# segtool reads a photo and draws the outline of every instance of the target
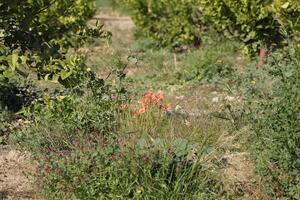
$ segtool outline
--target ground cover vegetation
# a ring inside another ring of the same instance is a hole
[[[0,144],[10,144],[22,151],[30,152],[37,172],[30,174],[34,178],[36,191],[47,199],[298,199],[300,194],[299,163],[299,67],[300,54],[299,47],[300,9],[298,0],[250,1],[227,0],[223,1],[187,0],[178,1],[170,0],[97,0],[75,0],[61,1],[57,0],[21,1],[0,1]],[[113,12],[114,20],[118,20],[115,13],[130,14],[137,28],[115,27],[112,22],[103,26],[88,19],[105,11],[105,19],[109,12]],[[269,53],[261,57],[262,62],[258,66],[255,54],[263,48]],[[107,25],[111,32],[105,31]]]

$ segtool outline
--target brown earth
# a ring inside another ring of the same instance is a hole
[[[32,183],[29,177],[29,173],[33,172],[34,168],[33,169],[32,164],[30,161],[30,157],[28,153],[22,153],[15,150],[8,146],[0,147],[0,200],[36,200],[41,199],[36,196],[32,186]]]

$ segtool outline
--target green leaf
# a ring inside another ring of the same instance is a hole
[[[70,72],[63,70],[62,70],[60,74],[62,79],[63,80],[64,80],[69,77],[72,73],[72,71],[68,71]]]
[[[7,58],[6,55],[2,55],[4,56],[0,56],[0,62],[5,61],[6,61]]]
[[[182,139],[180,138],[176,140],[175,143],[175,154],[178,158],[179,157],[183,156],[187,154],[188,141],[186,139]]]
[[[0,70],[3,71],[7,70],[8,67],[4,65],[0,65]]]
[[[7,70],[8,71],[4,71],[3,75],[4,77],[9,79],[15,76],[15,73],[13,71]]]
[[[58,81],[60,76],[56,74],[55,74],[52,79],[53,82],[58,83]]]
[[[289,2],[284,3],[281,7],[281,8],[286,9],[288,8],[289,4]]]
[[[45,81],[48,81],[49,79],[50,74],[46,74],[44,78]]]
[[[26,56],[20,56],[20,57],[22,64],[25,64],[28,59],[28,57]]]
[[[12,70],[15,70],[18,66],[18,55],[14,53],[11,55],[11,58]]]

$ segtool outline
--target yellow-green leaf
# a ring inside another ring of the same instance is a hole
[[[286,9],[288,8],[289,4],[289,2],[284,3],[281,7],[281,8]]]
[[[18,55],[13,53],[11,56],[11,58],[12,70],[15,70],[16,67],[17,69],[18,65]]]
[[[59,75],[55,74],[52,79],[52,81],[57,83],[59,79]]]
[[[15,73],[9,70],[5,71],[4,71],[3,75],[4,77],[9,79],[15,76]]]
[[[68,71],[70,72],[63,70],[62,70],[60,74],[61,74],[62,81],[63,80],[64,80],[69,77],[72,73],[72,71]]]

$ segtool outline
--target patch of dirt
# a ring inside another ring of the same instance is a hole
[[[232,153],[224,156],[222,159],[225,166],[223,173],[223,182],[227,191],[231,191],[239,195],[246,200],[260,200],[267,199],[261,192],[259,188],[255,185],[254,181],[254,164],[250,161],[248,153]]]
[[[116,40],[124,43],[130,41],[131,41],[133,36],[132,31],[135,26],[134,22],[132,21],[130,17],[126,16],[114,16],[102,14],[103,15],[100,15],[94,16],[90,22],[92,24],[93,24],[98,21],[99,22],[103,24],[104,24],[104,29],[111,32],[113,37],[113,40]]]
[[[32,182],[30,180],[26,175],[34,170],[33,166],[29,163],[30,157],[28,154],[19,152],[6,146],[7,147],[0,147],[0,200],[40,200],[35,193],[32,186]]]

